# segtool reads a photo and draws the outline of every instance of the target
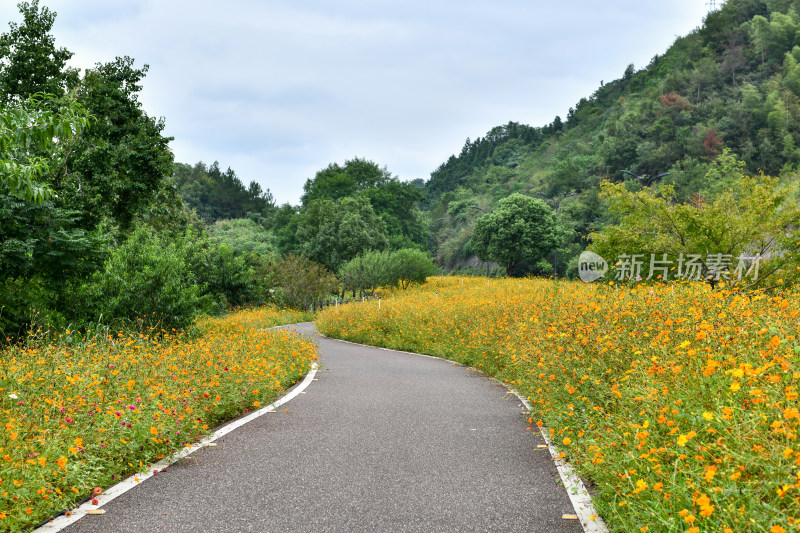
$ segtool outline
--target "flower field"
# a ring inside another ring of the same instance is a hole
[[[316,325],[324,335],[363,343],[436,355],[472,366],[500,379],[528,397],[534,408],[529,423],[547,427],[560,450],[591,485],[598,511],[613,532],[800,532],[800,403],[798,397],[800,382],[800,296],[791,293],[737,295],[696,284],[622,286],[546,280],[459,278],[432,278],[427,285],[393,294],[381,301],[325,310]]]
[[[263,330],[269,326],[308,319],[305,314],[269,308],[237,312],[222,318],[206,318],[198,322],[191,336],[179,333],[151,335],[114,332],[81,337],[69,331],[61,332],[55,344],[31,340],[29,344],[0,351],[0,506],[0,531],[18,531],[28,529],[90,495],[95,487],[106,487],[194,441],[216,425],[271,402],[281,391],[304,376],[317,356],[315,345],[292,333]]]

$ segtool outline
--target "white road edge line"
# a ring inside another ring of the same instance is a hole
[[[547,428],[541,426],[540,432],[548,448],[572,504],[585,533],[608,533],[609,531],[606,525],[597,513],[588,491],[580,478],[571,466],[559,457],[559,453],[549,437]],[[378,347],[374,347],[339,339],[335,339],[318,334],[322,337],[340,342],[411,355],[435,359],[442,361],[455,362],[443,358],[430,355]],[[529,413],[533,410],[527,399],[505,383],[495,380],[506,388],[520,400]],[[460,366],[464,366],[456,362]]]
[[[96,497],[99,505],[92,505],[91,501],[87,502],[72,510],[71,516],[62,515],[36,529],[32,533],[51,533],[58,532],[87,515],[89,511],[98,509],[119,496],[123,494],[167,467],[253,420],[275,410],[278,407],[286,403],[298,395],[311,384],[317,371],[318,363],[313,363],[311,369],[300,384],[295,387],[287,394],[269,405],[251,413],[229,424],[222,427],[210,435],[193,444],[189,447],[185,447],[173,455],[147,467],[144,473],[133,475],[111,487]]]
[[[579,476],[569,464],[559,457],[559,453],[554,446],[548,434],[549,432],[546,427],[540,426],[541,435],[547,445],[565,488],[583,528],[586,533],[608,533],[608,528],[595,509],[589,493]],[[533,409],[527,399],[512,388],[508,388],[521,402],[530,413]]]

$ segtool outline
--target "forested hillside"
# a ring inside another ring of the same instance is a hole
[[[664,54],[655,56],[647,67],[639,70],[630,64],[619,79],[603,84],[591,95],[578,101],[563,120],[557,116],[549,126],[531,127],[512,122],[492,129],[484,137],[466,141],[462,150],[433,171],[424,189],[426,206],[434,219],[432,248],[439,263],[452,268],[466,262],[473,253],[470,239],[474,222],[482,214],[471,205],[490,210],[501,199],[514,192],[551,197],[543,199],[556,208],[567,237],[559,248],[559,271],[563,272],[586,243],[588,233],[612,220],[597,197],[601,180],[627,181],[630,189],[673,182],[680,201],[713,197],[722,189],[716,159],[727,149],[746,165],[746,172],[781,176],[781,180],[794,180],[800,157],[800,128],[797,119],[800,108],[800,2],[788,0],[730,0],[708,15],[701,28],[677,40]],[[538,267],[528,265],[528,272]]]
[[[174,167],[175,180],[179,193],[188,206],[196,210],[199,216],[209,224],[221,220],[251,217],[259,219],[269,215],[275,208],[274,199],[268,188],[265,192],[257,181],[251,181],[247,187],[231,168],[223,172],[220,167],[217,161],[208,166],[201,162],[192,166],[177,162]]]

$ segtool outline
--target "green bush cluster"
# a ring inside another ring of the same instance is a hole
[[[336,292],[339,286],[339,281],[335,275],[323,266],[316,263],[304,256],[289,253],[278,260],[271,269],[274,285],[274,296],[276,301],[286,306],[296,308],[306,308]]]
[[[343,291],[361,291],[372,295],[380,286],[399,286],[405,290],[411,283],[424,283],[427,277],[435,274],[438,270],[426,253],[412,248],[405,248],[393,252],[383,251],[370,251],[358,256],[344,264],[339,270]]]
[[[179,328],[188,325],[199,311],[210,308],[211,299],[209,294],[203,294],[193,271],[189,268],[191,248],[187,239],[181,239],[170,242],[146,227],[138,227],[122,245],[112,251],[108,259],[100,270],[94,273],[79,291],[86,315],[99,320],[103,317],[146,321],[143,325],[150,326],[160,323],[162,327]]]

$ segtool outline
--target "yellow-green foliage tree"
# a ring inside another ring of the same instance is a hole
[[[618,222],[590,235],[593,243],[590,248],[613,264],[616,260],[617,274],[627,260],[628,274],[640,272],[642,278],[663,279],[677,279],[691,265],[697,275],[691,278],[705,280],[713,287],[722,282],[738,288],[769,288],[797,280],[800,254],[798,224],[800,220],[800,208],[794,194],[794,188],[780,185],[777,179],[762,175],[753,177],[737,172],[741,168],[733,157],[719,163],[723,168],[713,170],[726,174],[726,186],[717,194],[711,197],[697,195],[688,203],[677,202],[674,188],[670,185],[631,192],[621,183],[602,182],[600,197],[609,202],[610,211],[620,217]],[[631,258],[636,255],[641,263],[641,271],[630,268]]]

